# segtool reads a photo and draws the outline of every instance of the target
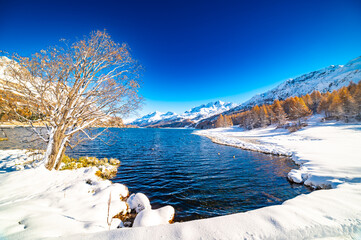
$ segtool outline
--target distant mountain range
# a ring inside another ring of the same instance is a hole
[[[361,56],[350,61],[345,65],[334,65],[293,78],[287,80],[276,87],[264,93],[256,95],[249,100],[239,105],[232,103],[226,103],[219,101],[210,103],[196,107],[179,115],[173,112],[161,113],[156,111],[133,121],[131,124],[142,127],[187,127],[206,128],[210,127],[220,114],[230,114],[246,110],[255,105],[259,105],[272,103],[276,99],[283,100],[292,96],[299,96],[312,93],[315,90],[322,92],[330,91],[331,92],[349,84],[352,81],[356,83],[361,80]]]
[[[237,106],[236,104],[231,103],[227,103],[220,101],[212,102],[205,105],[198,106],[191,109],[179,115],[173,112],[162,113],[157,111],[151,113],[139,118],[129,124],[144,127],[195,127],[196,123],[204,119],[221,113]]]

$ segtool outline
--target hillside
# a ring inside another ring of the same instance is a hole
[[[322,93],[334,91],[348,85],[352,82],[358,83],[361,79],[361,56],[350,61],[345,65],[334,65],[293,78],[287,80],[276,87],[266,92],[256,95],[249,100],[221,114],[229,115],[249,109],[256,105],[268,104],[272,104],[275,99],[284,100],[290,97],[298,96],[299,97],[311,93],[316,90]],[[197,124],[196,128],[208,128],[213,127],[213,125],[218,116],[212,116],[212,117],[204,119]]]
[[[256,95],[244,103],[230,110],[230,112],[251,107],[255,105],[270,104],[276,99],[283,100],[292,96],[300,96],[308,94],[316,90],[320,91],[322,93],[331,92],[349,84],[351,81],[358,82],[361,78],[361,56],[350,61],[345,65],[332,65],[328,67],[302,75],[293,79],[292,77],[276,87],[264,93]]]

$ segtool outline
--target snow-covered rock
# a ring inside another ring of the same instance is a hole
[[[127,202],[131,210],[132,209],[136,209],[134,210],[138,213],[145,209],[151,209],[150,201],[146,195],[142,193],[135,193],[137,194],[133,194],[128,198]]]
[[[299,169],[293,169],[288,173],[287,178],[292,182],[300,184],[305,182],[307,180],[308,176],[307,172],[307,168],[303,166]]]
[[[140,212],[136,217],[133,224],[133,227],[140,227],[153,226],[170,223],[173,219],[174,217],[175,211],[173,207],[168,205],[168,206],[153,210],[151,209],[146,209]]]

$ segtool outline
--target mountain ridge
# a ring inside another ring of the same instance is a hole
[[[149,124],[145,124],[142,126],[155,127],[197,127],[195,128],[211,127],[213,122],[218,118],[219,114],[223,114],[227,115],[248,109],[255,105],[270,104],[276,99],[283,100],[292,96],[300,96],[312,93],[315,89],[323,93],[327,91],[331,92],[345,86],[349,85],[351,81],[356,82],[356,83],[361,80],[361,56],[360,56],[351,60],[344,65],[333,65],[300,75],[294,78],[290,78],[281,83],[277,86],[267,91],[253,96],[253,97],[241,104],[227,103],[220,101],[213,102],[195,107],[172,119],[159,119],[159,121]],[[216,105],[221,105],[227,104],[223,111],[219,109],[207,115],[207,111],[205,109],[211,108]],[[203,116],[201,113],[203,108]]]
[[[164,127],[164,125],[169,125],[171,120],[175,125],[183,127],[189,127],[194,124],[201,120],[212,116],[228,110],[236,106],[236,104],[228,102],[223,102],[219,100],[215,102],[210,102],[190,109],[181,114],[177,114],[173,112],[161,113],[163,112],[156,111],[148,114],[131,122],[130,124],[141,127]]]

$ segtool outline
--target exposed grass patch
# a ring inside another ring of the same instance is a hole
[[[114,177],[120,164],[120,160],[113,158],[109,158],[111,159],[105,158],[99,159],[95,157],[80,157],[79,159],[68,157],[70,156],[65,155],[63,158],[62,162],[62,166],[59,170],[71,170],[88,167],[96,167],[99,169],[95,174],[99,177],[103,179],[110,179]]]

